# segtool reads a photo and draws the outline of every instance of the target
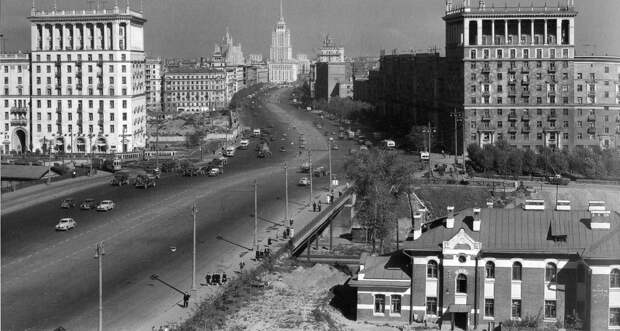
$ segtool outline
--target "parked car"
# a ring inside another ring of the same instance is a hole
[[[298,186],[308,186],[310,185],[310,181],[307,177],[303,177],[299,179]]]
[[[125,172],[116,172],[114,176],[111,181],[111,185],[120,186],[124,185],[129,184],[129,174]]]
[[[220,172],[219,168],[213,167],[209,170],[208,175],[208,176],[212,177],[217,176],[221,173]]]
[[[56,230],[59,231],[66,231],[75,228],[76,224],[75,220],[72,218],[61,218],[59,222],[55,227]]]
[[[142,187],[142,188],[146,189],[150,186],[151,187],[156,187],[156,183],[157,181],[155,177],[152,175],[148,174],[146,175],[138,175],[136,179],[135,187],[138,188]]]
[[[85,210],[90,210],[95,208],[96,204],[94,200],[89,198],[83,201],[80,206],[80,209]]]
[[[97,211],[108,211],[112,210],[115,206],[115,203],[111,200],[104,200],[100,202],[99,203],[96,208]]]
[[[334,144],[333,146],[332,144],[332,150],[339,150],[339,146]]]
[[[279,152],[286,152],[287,151],[285,147],[283,146],[281,146],[279,150],[281,151]]]
[[[60,207],[64,209],[67,209],[75,207],[75,201],[71,198],[66,198],[61,202]]]

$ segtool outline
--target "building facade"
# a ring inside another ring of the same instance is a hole
[[[201,68],[184,67],[173,69],[165,73],[164,78],[164,107],[166,112],[208,112],[226,108],[232,96],[229,92],[230,87],[227,79],[230,75],[226,70],[210,68]]]
[[[579,319],[584,321],[583,330],[607,330],[620,328],[620,258],[617,253],[620,248],[620,214],[590,205],[587,210],[538,210],[475,208],[456,213],[448,206],[448,216],[429,222],[424,222],[424,213],[415,213],[411,236],[405,244],[405,248],[389,256],[368,258],[361,264],[358,277],[350,283],[358,289],[357,313],[358,319],[378,322],[391,320],[439,323],[442,329],[495,328],[500,322],[540,317],[543,324],[552,325]]]
[[[146,84],[145,88],[146,102],[146,108],[148,112],[158,112],[162,110],[161,104],[162,86],[162,63],[160,58],[147,58],[145,66],[145,77]]]
[[[223,37],[221,43],[215,44],[214,49],[212,60],[214,62],[218,62],[223,64],[226,66],[239,66],[245,64],[245,60],[243,54],[242,47],[241,43],[235,45],[232,37],[230,34],[228,27],[226,29],[226,33]]]
[[[317,56],[317,62],[332,63],[344,63],[345,61],[344,51],[344,47],[337,45],[334,40],[329,38],[329,35],[326,35],[322,45]]]
[[[50,145],[52,152],[97,152],[130,151],[145,146],[146,128],[145,65],[143,27],[145,20],[142,13],[126,8],[115,7],[111,9],[83,10],[60,10],[44,11],[33,8],[29,17],[31,24],[32,75],[31,150],[46,150]]]
[[[290,31],[287,27],[284,19],[283,12],[282,2],[280,2],[280,17],[272,32],[272,40],[270,50],[270,59],[268,64],[269,76],[269,81],[275,83],[282,83],[293,82],[297,80],[298,70],[298,66],[292,55],[291,36]]]
[[[32,149],[31,135],[32,129],[31,125],[30,88],[30,54],[24,53],[17,53],[15,54],[0,54],[0,125],[2,144],[2,153],[7,154],[11,152],[23,153]]]

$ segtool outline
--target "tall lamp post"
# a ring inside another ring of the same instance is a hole
[[[290,221],[289,220],[288,200],[288,169],[286,161],[284,164],[285,178],[285,220],[284,224],[286,227],[286,222]]]
[[[99,286],[99,311],[98,330],[101,331],[103,330],[103,317],[102,294],[102,267],[103,255],[105,255],[103,241],[98,243],[97,244],[94,258],[98,259],[98,264]]]
[[[462,122],[463,118],[463,117],[462,113],[457,112],[457,108],[454,108],[454,111],[450,114],[452,118],[453,116],[454,122],[454,161],[455,167],[457,163],[458,165],[458,122]],[[465,152],[466,151],[463,151],[463,156]],[[464,163],[463,161],[463,165],[464,167]]]
[[[432,174],[431,171],[431,162],[432,158],[431,147],[432,146],[431,142],[431,138],[432,134],[436,132],[436,129],[431,127],[431,124],[429,120],[427,127],[422,130],[423,132],[428,134],[428,150],[429,154],[428,167],[428,178],[429,182]]]

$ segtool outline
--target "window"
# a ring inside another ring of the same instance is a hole
[[[484,316],[487,317],[494,317],[494,299],[485,299],[485,312]]]
[[[399,295],[392,295],[390,300],[391,306],[390,313],[399,314],[401,313],[401,296]]]
[[[385,311],[385,295],[381,294],[376,294],[374,298],[375,298],[374,311],[376,313],[384,313]]]
[[[495,265],[492,261],[488,261],[485,266],[485,272],[486,278],[490,279],[494,279],[495,277]]]
[[[467,277],[463,274],[459,274],[456,279],[456,293],[467,293]]]
[[[620,326],[620,308],[610,308],[609,317],[609,326]]]
[[[428,262],[427,267],[427,278],[438,278],[438,265],[436,261],[432,260]]]
[[[114,125],[110,125],[110,133],[114,133]]]
[[[502,73],[497,73],[497,80],[499,81],[503,80],[503,76]]]
[[[514,262],[512,268],[512,280],[516,280],[521,281],[522,279],[522,266],[520,262]]]
[[[431,315],[437,315],[437,298],[435,297],[427,297],[426,302],[426,314]]]
[[[547,263],[545,270],[545,281],[548,282],[556,282],[557,272],[557,268],[555,264],[553,263]]]
[[[610,274],[610,288],[620,288],[620,269],[613,269]]]
[[[114,117],[114,113],[110,113],[110,121],[114,121],[115,115]]]
[[[550,318],[555,319],[556,317],[556,301],[554,300],[545,300],[545,318]]]
[[[519,299],[514,299],[512,300],[511,311],[511,317],[514,318],[521,318],[521,300]]]

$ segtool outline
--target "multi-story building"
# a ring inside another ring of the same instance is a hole
[[[620,148],[620,57],[604,56],[579,56],[574,58],[574,84],[575,106],[574,115],[571,120],[574,133],[570,135],[570,146],[588,146],[597,145],[603,148]]]
[[[481,0],[477,6],[470,6],[468,2],[461,6],[455,6],[448,0],[444,19],[446,23],[446,59],[449,70],[446,87],[453,86],[459,91],[445,91],[452,100],[456,99],[464,121],[464,146],[474,143],[481,146],[494,143],[499,139],[504,139],[514,146],[526,149],[558,148],[569,145],[570,124],[573,113],[573,73],[575,17],[577,13],[571,3],[558,7],[489,7]]]
[[[255,64],[257,65],[243,66],[244,74],[244,86],[251,86],[257,84],[264,83],[268,83],[268,69],[266,65]]]
[[[344,46],[338,46],[333,40],[329,38],[329,35],[326,35],[324,41],[323,39],[323,44],[319,50],[319,54],[317,56],[317,62],[332,63],[341,63],[345,62],[344,51]]]
[[[172,69],[165,73],[164,78],[164,108],[166,112],[207,112],[225,108],[232,97],[229,93],[229,89],[226,70],[210,68],[181,67],[181,68]]]
[[[310,68],[311,62],[308,58],[306,54],[299,53],[298,55],[297,53],[296,59],[298,66],[298,75],[308,75],[310,71]]]
[[[228,27],[227,26],[225,35],[222,39],[221,43],[215,44],[214,49],[212,60],[214,62],[221,63],[227,66],[239,66],[245,63],[241,44],[235,45],[232,37],[230,34]]]
[[[23,153],[32,149],[31,133],[32,131],[31,123],[30,98],[30,54],[26,53],[17,53],[13,54],[0,54],[0,137],[2,140],[2,153],[9,153],[13,151],[19,153]]]
[[[290,30],[287,28],[283,14],[282,1],[280,4],[280,18],[274,27],[272,34],[272,40],[270,50],[270,60],[268,64],[270,82],[278,83],[293,82],[297,80],[298,68],[296,61],[292,57],[292,51]]]
[[[571,210],[565,206],[552,209],[543,205],[534,205],[538,209],[514,209],[474,208],[454,213],[454,207],[448,207],[448,216],[430,221],[424,219],[424,212],[413,215],[413,228],[410,238],[403,244],[404,248],[388,256],[370,256],[363,259],[357,277],[349,283],[357,289],[357,319],[377,322],[394,321],[424,321],[441,324],[441,330],[456,329],[494,329],[500,322],[540,317],[542,324],[548,326],[580,319],[585,321],[584,330],[607,330],[620,328],[620,260],[617,253],[620,247],[620,215],[593,203],[584,210]]]
[[[263,58],[262,54],[249,54],[248,59],[249,64],[259,64],[263,63]]]
[[[235,66],[233,67],[226,67],[225,71],[226,71],[227,92],[226,97],[227,103],[231,100],[235,93],[244,88],[244,76],[243,67],[239,66]]]
[[[310,86],[312,97],[316,99],[323,99],[327,101],[333,97],[353,97],[352,67],[351,62],[345,62],[344,53],[344,47],[338,46],[327,34],[317,56],[317,61],[311,65]]]
[[[157,112],[161,111],[162,79],[162,73],[161,58],[147,58],[145,66],[145,77],[146,84],[145,88],[146,100],[146,107],[147,111],[152,112]]]
[[[31,150],[41,149],[49,144],[54,152],[98,152],[127,151],[144,147],[146,134],[145,66],[143,25],[146,21],[141,12],[115,6],[111,9],[83,10],[56,10],[46,11],[33,8],[29,17],[31,24],[32,75]]]

